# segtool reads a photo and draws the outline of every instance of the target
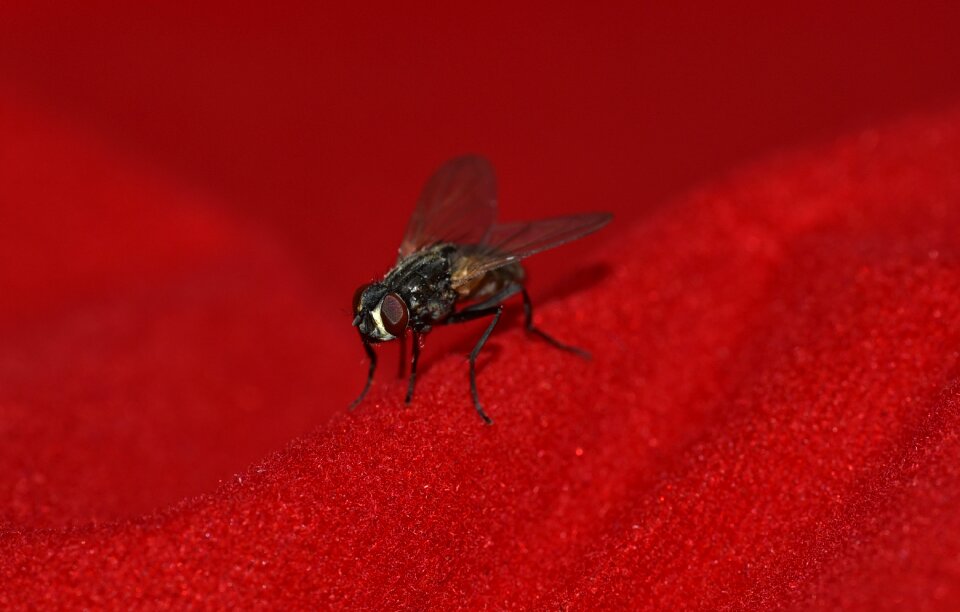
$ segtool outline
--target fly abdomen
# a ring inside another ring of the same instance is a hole
[[[519,263],[513,263],[487,272],[457,286],[456,292],[458,301],[463,302],[479,301],[493,296],[499,293],[508,286],[522,284],[526,274]]]

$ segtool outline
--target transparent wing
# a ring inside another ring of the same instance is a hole
[[[471,248],[464,249],[464,254],[455,262],[452,278],[455,287],[478,277],[490,271],[515,262],[545,250],[553,248],[585,236],[598,230],[611,221],[612,215],[608,213],[588,213],[547,219],[530,222],[520,222],[497,225],[492,228],[484,242]]]
[[[495,220],[497,193],[495,176],[492,166],[485,158],[474,155],[466,155],[449,161],[438,169],[426,183],[408,226],[399,250],[400,259],[414,252],[437,242],[452,242],[460,244],[479,244],[485,242]]]

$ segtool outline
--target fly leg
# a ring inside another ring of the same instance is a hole
[[[585,359],[591,359],[590,353],[580,348],[562,343],[533,325],[533,306],[529,295],[526,289],[522,289],[522,295],[524,304],[525,320],[525,326],[527,331],[541,338],[556,348],[575,354]]]
[[[451,323],[457,323],[492,315],[492,319],[489,325],[469,355],[469,366],[471,393],[475,409],[486,424],[490,425],[494,422],[485,412],[479,400],[476,381],[476,359],[499,320],[503,310],[502,304],[493,307],[483,308],[469,308],[453,315],[447,321]]]
[[[417,331],[413,331],[412,348],[412,354],[411,367],[407,394],[405,399],[405,403],[408,404],[412,401],[415,385],[417,365],[421,348],[423,335]]]
[[[406,371],[406,356],[407,334],[403,333],[399,338],[398,346],[399,350],[398,371],[398,378],[404,378]]]
[[[362,339],[364,348],[367,354],[369,361],[368,377],[365,385],[361,393],[349,406],[349,410],[353,410],[364,398],[371,386],[377,364],[377,357],[376,353],[370,344],[366,339]]]
[[[503,309],[502,305],[497,307],[496,311],[489,325],[472,351],[469,357],[471,393],[475,408],[479,415],[488,425],[492,425],[493,422],[483,409],[479,401],[476,381],[475,364],[477,356],[489,337],[500,318]]]

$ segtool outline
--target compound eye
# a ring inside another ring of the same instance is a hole
[[[354,313],[359,313],[360,309],[362,296],[365,291],[370,285],[370,283],[359,286],[355,291],[353,297],[353,307]]]
[[[400,337],[406,329],[409,318],[407,306],[400,296],[394,293],[389,293],[382,299],[380,310],[381,317],[385,330],[392,335],[396,337]]]

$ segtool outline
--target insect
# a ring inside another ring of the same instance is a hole
[[[449,161],[438,169],[426,183],[400,246],[398,260],[382,280],[359,286],[353,297],[353,324],[357,329],[370,363],[365,386],[350,408],[360,403],[370,388],[378,364],[374,344],[406,337],[408,331],[412,332],[412,352],[406,402],[411,403],[415,387],[417,364],[425,336],[437,325],[459,323],[489,316],[490,322],[469,356],[470,389],[474,407],[485,423],[493,424],[478,399],[475,360],[501,317],[504,301],[518,293],[523,297],[526,330],[558,348],[589,359],[589,352],[561,343],[535,326],[533,322],[533,307],[524,283],[525,274],[520,262],[523,258],[577,239],[600,229],[613,218],[609,213],[580,214],[528,222],[496,224],[497,194],[495,175],[489,162],[483,157],[467,155]]]

